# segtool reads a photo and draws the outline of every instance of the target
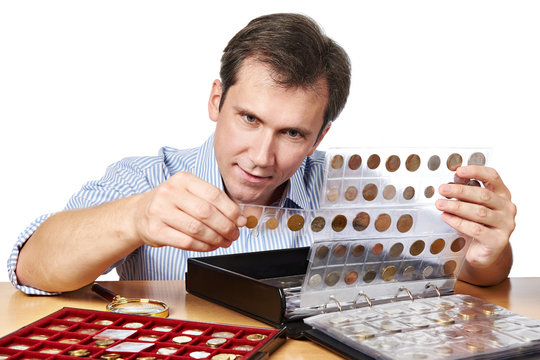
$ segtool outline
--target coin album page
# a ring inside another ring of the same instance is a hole
[[[121,359],[146,360],[165,359],[169,360],[198,359],[227,360],[260,358],[268,352],[268,348],[285,341],[280,330],[170,319],[138,315],[128,315],[116,313],[72,308],[64,308],[16,331],[0,339],[0,359],[72,359],[77,357],[112,360]]]

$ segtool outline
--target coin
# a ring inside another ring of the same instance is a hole
[[[288,228],[292,231],[298,231],[302,229],[304,225],[304,218],[299,214],[294,214],[288,219],[287,224]]]
[[[172,338],[172,342],[173,342],[177,344],[186,344],[193,340],[192,339],[191,337],[187,336],[183,335],[185,336],[177,336]]]
[[[365,200],[368,201],[372,201],[377,197],[378,189],[376,185],[372,183],[368,183],[364,188],[362,193]]]
[[[425,242],[422,240],[417,240],[411,245],[409,251],[411,255],[416,256],[422,253],[425,247]]]
[[[380,164],[380,158],[377,154],[373,154],[368,158],[367,165],[369,169],[376,169]]]
[[[172,326],[162,325],[161,326],[157,326],[151,329],[155,331],[166,332],[172,331],[173,327]]]
[[[470,180],[466,183],[466,185],[471,186],[477,187],[481,187],[481,183],[477,180],[472,179]]]
[[[382,232],[386,231],[390,226],[391,224],[391,219],[390,215],[384,213],[379,215],[375,221],[375,227],[377,231]]]
[[[226,331],[220,331],[212,334],[213,337],[226,338],[226,339],[234,337],[234,333]]]
[[[390,172],[394,172],[398,170],[400,166],[401,162],[400,157],[396,155],[392,155],[390,156],[389,156],[386,162],[386,169]]]
[[[397,270],[396,266],[392,265],[385,267],[382,272],[382,277],[384,281],[391,281],[395,276],[397,272]]]
[[[113,339],[97,339],[94,343],[95,346],[100,347],[107,347],[111,345],[115,342]]]
[[[368,329],[361,329],[363,330],[356,331],[354,332],[354,336],[358,338],[360,340],[365,340],[371,338],[375,336],[375,333],[372,331]]]
[[[335,257],[339,258],[343,257],[346,253],[347,252],[347,248],[346,246],[342,244],[339,244],[334,248],[333,253]]]
[[[59,324],[55,324],[57,325],[52,325],[46,328],[48,329],[58,331],[64,331],[70,327],[67,325]]]
[[[461,309],[459,313],[459,316],[465,320],[472,320],[476,318],[478,314],[477,313],[477,312],[470,308],[464,308],[466,309]],[[481,327],[480,329],[477,330],[481,330]],[[473,329],[472,329],[473,331],[475,330]]]
[[[63,351],[62,349],[52,348],[47,348],[39,351],[40,353],[51,354],[57,354]]]
[[[496,312],[497,308],[494,304],[486,304],[482,305],[482,312],[487,316],[491,316]]]
[[[337,201],[337,200],[339,197],[339,189],[335,187],[331,187],[333,188],[328,189],[327,196],[328,201],[333,202]]]
[[[361,166],[362,160],[361,156],[357,154],[354,154],[349,158],[348,165],[351,170],[356,170]]]
[[[68,351],[68,355],[78,357],[87,357],[91,355],[90,351],[86,349],[74,349],[76,350],[72,350]]]
[[[79,342],[80,340],[81,339],[70,338],[67,338],[59,340],[60,343],[70,344],[74,344]]]
[[[455,260],[448,260],[443,266],[443,275],[446,276],[453,276],[455,275],[454,272],[456,270],[457,266],[457,264]]]
[[[449,346],[441,345],[443,346],[436,346],[434,349],[436,353],[443,354],[449,354],[453,353],[453,349]]]
[[[206,345],[209,347],[214,348],[216,348],[226,343],[227,341],[227,339],[223,338],[211,338],[206,341]]]
[[[178,349],[174,347],[162,347],[157,350],[157,354],[166,355],[171,355],[175,353]]]
[[[250,229],[254,228],[256,227],[258,223],[258,218],[252,215],[247,217],[246,227]]]
[[[372,269],[366,271],[363,277],[363,281],[367,283],[369,283],[373,281],[376,277],[376,271]]]
[[[346,274],[346,275],[344,280],[347,285],[350,285],[356,282],[358,278],[358,274],[356,271],[352,270]]]
[[[236,350],[249,351],[253,350],[254,347],[250,345],[237,345],[239,346],[235,346],[231,349]]]
[[[409,279],[413,277],[415,269],[414,266],[410,266],[405,267],[403,271],[403,277],[407,279]]]
[[[343,156],[338,154],[333,157],[331,161],[331,167],[334,169],[339,169],[343,166],[344,160]]]
[[[41,334],[38,334],[34,335],[28,336],[29,339],[38,340],[45,340],[49,338],[49,336],[47,335]]]
[[[426,278],[430,277],[433,273],[433,267],[429,265],[427,266],[426,266],[422,272],[423,277]]]
[[[97,333],[99,331],[98,329],[88,328],[85,328],[77,330],[77,333],[89,335]]]
[[[428,169],[432,171],[434,171],[438,169],[440,165],[441,161],[440,157],[436,155],[432,155],[428,161]]]
[[[131,322],[123,325],[123,327],[127,328],[136,329],[134,328],[139,328],[143,327],[143,324],[139,322]]]
[[[437,239],[431,244],[430,249],[431,254],[435,255],[440,253],[444,248],[445,247],[445,243],[444,239],[440,238],[438,239]]]
[[[64,320],[76,322],[80,322],[84,320],[84,318],[83,317],[75,316],[69,316],[71,317],[66,317]]]
[[[143,335],[139,337],[138,336],[138,340],[145,341],[154,342],[158,340],[159,338],[159,336],[150,334],[151,335]]]
[[[395,196],[396,194],[396,190],[395,186],[391,185],[388,185],[384,187],[383,192],[383,198],[386,200],[392,200]]]
[[[459,167],[462,165],[462,160],[463,162],[461,155],[457,153],[454,153],[450,155],[447,160],[447,168],[452,171],[454,171]]]
[[[335,271],[333,271],[326,275],[325,282],[328,286],[333,286],[338,282],[340,277],[340,273]]]
[[[329,249],[327,246],[322,245],[318,247],[315,253],[315,256],[320,259],[323,259],[328,255]]]
[[[113,321],[109,320],[98,320],[94,322],[94,324],[101,325],[109,325],[113,324]]]
[[[220,353],[215,355],[210,359],[215,360],[234,360],[242,358],[242,356],[237,354],[224,353]]]
[[[320,286],[322,282],[322,278],[320,274],[313,274],[315,275],[311,276],[308,282],[308,285],[313,288],[316,288]]]
[[[267,336],[263,334],[254,333],[256,334],[251,334],[247,336],[246,337],[247,340],[254,341],[259,341],[264,340]]]
[[[356,198],[358,194],[358,189],[354,186],[349,186],[346,190],[344,194],[345,199],[348,201],[354,201]]]
[[[352,224],[353,228],[357,231],[362,231],[366,229],[369,225],[370,221],[370,215],[365,212],[359,212],[354,218]]]
[[[472,352],[476,352],[484,350],[485,346],[483,342],[479,341],[471,340],[466,342],[467,349]]]
[[[363,245],[358,245],[354,247],[352,252],[354,257],[360,257],[364,254],[365,248]]]
[[[116,353],[105,353],[100,356],[100,359],[109,360],[116,360],[121,358],[121,355]]]
[[[411,172],[417,171],[420,166],[421,161],[419,156],[416,154],[410,154],[406,161],[406,169]]]
[[[31,347],[29,346],[31,345],[19,344],[12,344],[14,345],[9,345],[8,348],[15,350],[25,350]]]
[[[468,165],[479,165],[484,166],[486,162],[486,159],[484,154],[480,152],[476,152],[470,155],[468,162]]]
[[[413,218],[410,214],[405,214],[400,216],[397,223],[397,228],[399,232],[403,233],[407,232],[412,228],[413,224]]]
[[[312,231],[317,232],[319,232],[323,230],[325,226],[325,220],[322,216],[318,216],[314,218],[311,223],[311,227]]]
[[[378,243],[374,244],[371,250],[372,254],[376,255],[380,255],[382,253],[383,249],[383,245],[381,243]]]
[[[266,226],[269,230],[273,230],[277,228],[279,226],[279,222],[277,218],[273,217],[270,217],[266,222]]]
[[[143,356],[141,357],[137,357],[136,360],[157,360],[157,358],[152,356]]]
[[[336,215],[332,221],[332,229],[337,232],[340,232],[345,229],[345,228],[347,224],[347,220],[345,216],[343,215]]]
[[[424,191],[424,196],[427,198],[431,198],[435,194],[435,190],[433,186],[427,186]]]
[[[399,242],[392,245],[389,252],[390,257],[399,257],[401,254],[404,248],[404,245],[401,243]]]
[[[463,237],[459,237],[452,242],[451,247],[450,247],[453,252],[457,252],[461,251],[464,247],[466,243],[465,239]]]
[[[410,186],[408,186],[404,189],[403,194],[403,198],[406,200],[411,200],[415,195],[415,191],[414,187]]]
[[[203,334],[204,331],[199,329],[187,329],[189,330],[185,330],[181,333],[184,334],[188,335],[197,336]]]

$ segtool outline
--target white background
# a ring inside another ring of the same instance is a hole
[[[107,165],[126,156],[154,155],[163,144],[183,148],[197,146],[214,130],[205,110],[211,83],[218,75],[220,54],[228,40],[253,17],[272,12],[300,12],[315,18],[330,35],[350,53],[353,69],[352,89],[346,108],[321,145],[322,150],[332,146],[488,146],[494,149],[492,162],[511,190],[518,209],[517,228],[512,237],[515,259],[511,276],[539,276],[538,192],[539,158],[537,125],[540,112],[540,1],[324,1],[272,1],[258,4],[253,1],[48,1],[0,2],[0,152],[1,156],[0,259],[4,264],[19,233],[39,214],[61,210],[68,199],[85,181],[100,177]],[[0,281],[8,281],[3,272]]]

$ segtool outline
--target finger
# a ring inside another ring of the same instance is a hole
[[[508,230],[512,227],[508,220],[511,217],[504,216],[505,212],[490,209],[482,205],[456,200],[437,199],[436,207],[441,211],[457,216],[463,219],[491,227],[504,229]]]
[[[486,188],[456,184],[442,184],[439,188],[439,193],[444,197],[458,199],[466,202],[484,205],[490,209],[503,209],[507,201],[506,198],[499,196],[491,190]]]
[[[507,241],[507,237],[503,235],[501,231],[495,228],[488,227],[473,221],[467,220],[449,213],[443,213],[441,217],[446,223],[454,228],[459,232],[472,238],[483,246],[484,246],[486,250],[492,251],[501,248]]]
[[[218,248],[219,246],[208,243],[189,236],[186,234],[164,223],[161,223],[161,227],[153,231],[152,241],[147,243],[148,245],[156,247],[161,246],[170,246],[184,250],[204,252],[212,251]]]
[[[456,170],[456,175],[462,178],[473,179],[481,181],[484,185],[486,189],[490,190],[503,197],[509,200],[511,199],[511,193],[502,180],[502,179],[496,170],[492,168],[483,166],[475,165],[471,165],[467,166],[462,166]]]

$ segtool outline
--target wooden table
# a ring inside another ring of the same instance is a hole
[[[184,281],[109,281],[100,283],[112,291],[125,297],[139,297],[157,299],[165,302],[171,307],[170,318],[204,321],[248,326],[269,327],[265,324],[218,305],[186,293]],[[0,307],[1,311],[0,336],[3,336],[64,307],[73,307],[97,310],[105,310],[106,301],[92,292],[88,286],[76,291],[53,297],[29,296],[15,289],[10,283],[0,281]],[[456,286],[456,293],[469,294],[489,301],[519,314],[540,320],[540,278],[511,278],[494,287],[476,287],[459,281]],[[311,359],[339,359],[340,357],[309,341],[305,341],[288,339],[285,344],[273,354],[272,359]]]

